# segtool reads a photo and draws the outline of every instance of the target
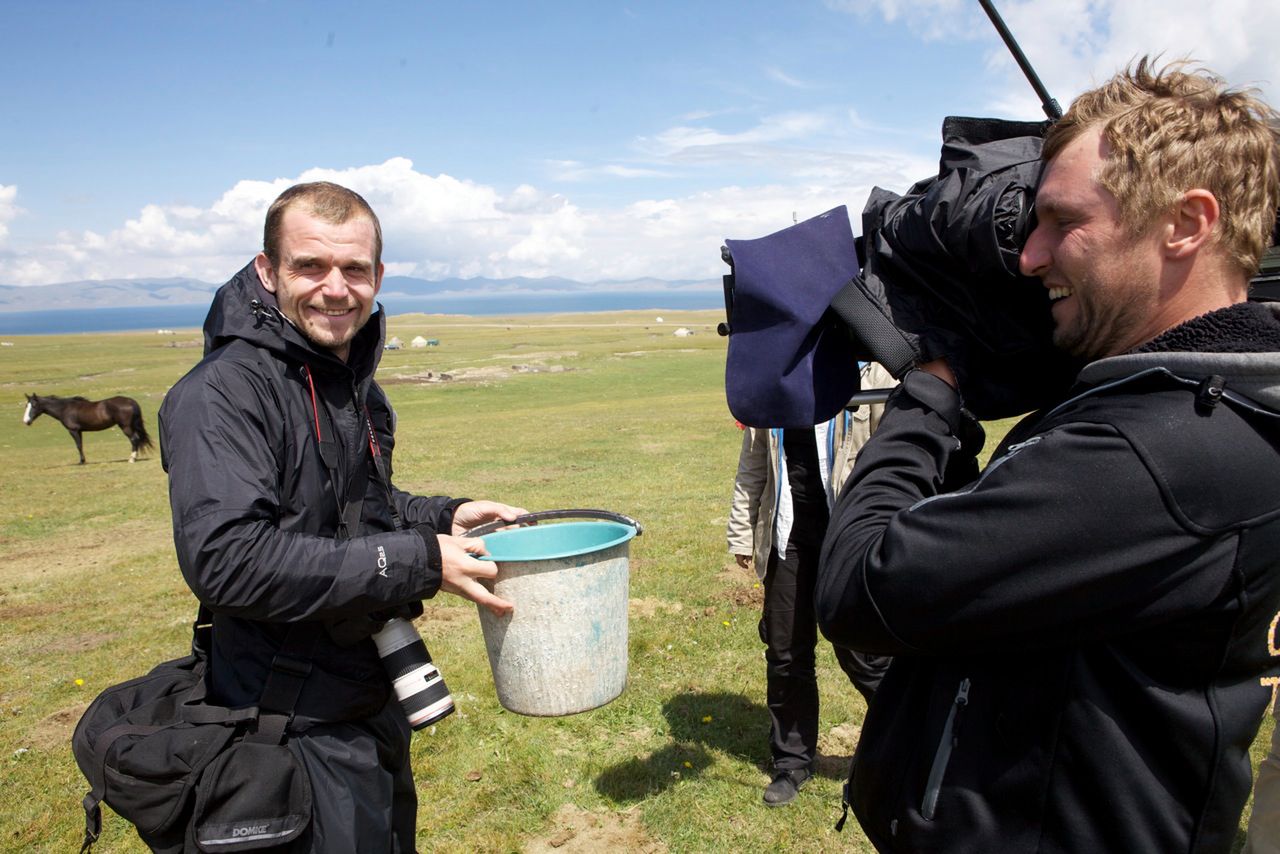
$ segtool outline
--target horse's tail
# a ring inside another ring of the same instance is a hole
[[[131,427],[135,435],[138,449],[152,449],[154,446],[151,438],[147,432],[144,425],[141,408],[135,401],[131,422]]]

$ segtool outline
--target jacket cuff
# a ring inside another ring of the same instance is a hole
[[[463,504],[473,501],[469,498],[452,498],[446,503],[441,511],[439,516],[441,524],[441,528],[451,534],[453,530],[453,519],[456,509]]]
[[[914,369],[905,374],[894,395],[901,394],[908,396],[935,413],[944,420],[952,435],[960,435],[965,424],[965,416],[959,392],[948,383],[935,375],[918,369]]]
[[[422,598],[432,598],[440,588],[442,581],[442,558],[436,529],[427,523],[421,523],[412,528],[422,539],[426,549],[427,557],[423,569],[423,576],[424,590]]]

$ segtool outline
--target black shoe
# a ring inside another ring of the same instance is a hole
[[[812,776],[812,772],[806,768],[800,768],[791,770],[780,770],[775,773],[771,782],[766,786],[763,797],[764,804],[773,807],[787,805],[795,798],[799,790]]]

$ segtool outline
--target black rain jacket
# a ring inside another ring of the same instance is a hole
[[[1149,352],[1104,359],[1085,367],[1069,400],[1016,426],[978,479],[955,491],[943,491],[949,474],[974,462],[958,396],[945,382],[913,370],[888,403],[880,428],[865,447],[834,511],[823,550],[816,595],[820,626],[832,642],[895,658],[867,714],[852,772],[849,802],[871,841],[883,852],[1230,852],[1251,784],[1249,750],[1280,674],[1280,415],[1280,307],[1258,317],[1266,343],[1243,341],[1253,352]]]
[[[373,715],[389,698],[390,683],[369,634],[377,626],[368,616],[385,616],[435,594],[441,582],[440,554],[433,532],[451,533],[452,514],[461,499],[415,497],[384,484],[371,461],[367,411],[390,478],[395,416],[373,376],[382,352],[384,317],[379,309],[353,341],[348,363],[314,346],[283,318],[250,263],[217,292],[205,323],[206,356],[168,392],[159,412],[163,464],[168,473],[176,552],[185,581],[214,617],[209,700],[233,706],[255,705],[289,623],[318,620],[323,626],[312,652],[313,667],[296,708],[301,719],[340,720]],[[351,539],[338,539],[339,507],[362,495],[360,532]],[[332,483],[317,441],[316,428],[334,448],[338,484]],[[393,500],[406,529],[394,530],[390,507]],[[364,478],[364,489],[348,490],[353,478]],[[314,406],[307,368],[316,389]]]

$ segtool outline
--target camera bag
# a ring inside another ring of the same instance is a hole
[[[81,853],[89,850],[102,832],[101,803],[106,802],[117,814],[134,824],[141,839],[155,851],[243,851],[284,844],[300,836],[311,821],[311,789],[305,769],[284,743],[293,709],[311,666],[307,657],[320,629],[317,624],[301,623],[291,626],[274,661],[259,706],[233,709],[206,703],[205,674],[212,628],[209,612],[202,606],[193,629],[192,654],[156,665],[149,673],[108,688],[92,702],[77,725],[72,738],[73,753],[92,790],[82,800],[87,823]]]

